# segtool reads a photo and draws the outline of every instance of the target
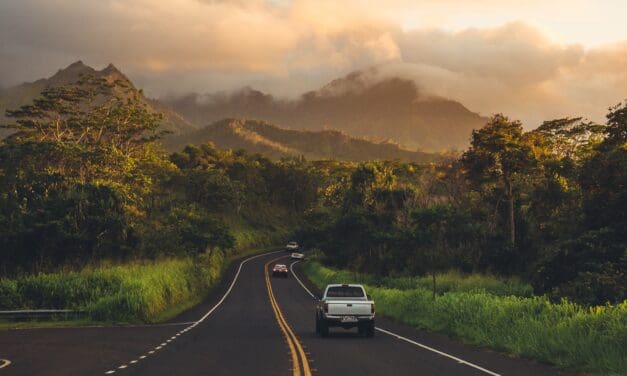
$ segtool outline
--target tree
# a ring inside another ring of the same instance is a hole
[[[39,97],[34,100],[33,104],[23,106],[19,109],[7,111],[7,117],[15,119],[15,123],[3,126],[17,131],[11,138],[72,143],[87,147],[105,147],[129,156],[139,151],[143,145],[159,138],[164,132],[156,132],[163,115],[152,112],[141,99],[140,93],[121,81],[110,82],[102,78],[84,76],[74,84],[63,86],[53,86],[45,88]]]
[[[507,215],[509,226],[509,242],[514,247],[516,243],[515,198],[514,189],[514,180],[525,172],[533,163],[530,147],[524,142],[521,122],[517,121],[511,121],[501,113],[493,116],[483,128],[472,132],[471,148],[462,155],[462,162],[466,169],[468,178],[479,185],[486,184],[496,184],[508,203]]]
[[[0,218],[0,248],[12,255],[3,254],[2,265],[5,270],[21,268],[34,271],[62,264],[79,264],[103,257],[126,257],[132,252],[137,252],[138,241],[135,231],[138,222],[145,219],[146,200],[154,187],[155,178],[146,166],[161,158],[151,147],[153,141],[159,137],[158,127],[160,115],[152,113],[141,100],[139,93],[119,82],[113,82],[83,76],[78,82],[65,86],[47,87],[33,103],[7,113],[12,123],[1,127],[17,130],[14,134],[0,142],[0,205],[3,214]]]
[[[559,240],[546,246],[546,250],[537,264],[532,283],[538,292],[547,293],[557,298],[566,297],[585,304],[604,304],[608,302],[619,302],[626,298],[627,277],[624,272],[627,265],[627,193],[627,103],[610,108],[607,124],[602,128],[605,137],[602,141],[594,143],[584,155],[580,156],[581,162],[576,165],[575,181],[580,187],[581,193],[578,200],[570,206],[580,207],[581,214],[569,231],[563,231]]]

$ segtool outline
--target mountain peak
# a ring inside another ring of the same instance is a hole
[[[106,68],[104,68],[101,72],[101,73],[106,74],[110,74],[117,73],[121,74],[121,73],[118,69],[113,63],[109,63]]]
[[[83,63],[82,60],[79,60],[71,64],[67,67],[64,69],[72,69],[83,68],[87,68],[88,66]]]
[[[84,72],[88,71],[91,72],[95,70],[89,66],[85,64],[80,60],[77,61],[69,65],[65,68],[64,69],[60,69],[57,74],[63,72],[69,72],[67,71],[76,72]]]

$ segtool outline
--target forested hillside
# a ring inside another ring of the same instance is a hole
[[[161,115],[155,114],[134,88],[95,76],[85,76],[79,83],[46,88],[34,103],[7,113],[14,134],[0,143],[0,247],[3,253],[0,270],[4,276],[44,271],[68,265],[77,267],[104,259],[124,260],[199,254],[212,247],[227,250],[236,245],[236,228],[248,225],[268,234],[286,234],[286,228],[296,228],[303,244],[323,250],[330,264],[379,275],[418,275],[457,268],[465,272],[486,271],[503,275],[516,275],[532,283],[536,293],[569,298],[588,305],[625,300],[627,177],[627,105],[622,103],[609,111],[606,124],[594,124],[575,117],[548,121],[536,130],[524,132],[520,123],[495,114],[484,127],[473,132],[470,147],[461,157],[433,165],[384,161],[359,163],[328,161],[309,162],[301,157],[274,162],[263,156],[218,149],[210,144],[191,146],[169,156],[159,149]]]
[[[298,214],[316,196],[309,173],[299,163],[288,161],[275,163],[263,157],[218,150],[208,145],[187,148],[180,153],[168,156],[155,145],[161,134],[161,116],[153,112],[133,88],[93,76],[85,76],[79,83],[46,88],[34,103],[7,113],[14,134],[0,143],[0,274],[5,275],[51,271],[63,266],[79,267],[105,259],[121,261],[149,258],[197,255],[214,248],[228,251],[236,245],[237,235],[234,230],[243,226],[256,229],[269,235],[282,234],[293,225]]]
[[[459,159],[438,165],[422,166],[389,162],[368,162],[348,171],[330,175],[331,179],[316,205],[307,212],[299,237],[305,243],[323,250],[326,264],[381,276],[420,275],[455,269],[467,272],[489,272],[507,276],[516,275],[530,282],[537,294],[546,294],[556,299],[565,297],[583,304],[621,303],[626,297],[627,231],[627,102],[610,109],[606,124],[593,124],[578,118],[566,118],[546,122],[536,130],[524,132],[520,123],[501,115],[494,115],[483,128],[473,132],[471,146]]]
[[[346,161],[389,160],[397,159],[408,162],[432,162],[443,159],[441,155],[434,153],[428,153],[404,149],[391,142],[375,142],[352,137],[342,132],[333,130],[313,131],[303,131],[283,129],[263,121],[240,119],[225,119],[209,125],[202,129],[182,135],[172,136],[164,140],[164,144],[169,151],[177,151],[190,144],[199,145],[211,142],[220,148],[243,149],[251,153],[258,153],[274,159],[303,156],[309,160],[330,159]]]

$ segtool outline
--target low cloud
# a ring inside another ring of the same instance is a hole
[[[414,31],[403,34],[399,42],[403,59],[403,63],[387,65],[385,69],[388,75],[399,75],[412,78],[425,90],[433,94],[457,99],[470,108],[486,114],[504,112],[523,120],[531,127],[536,126],[543,120],[560,116],[579,115],[598,121],[602,121],[608,107],[627,97],[627,42],[586,50],[581,45],[562,45],[554,43],[536,29],[519,22],[488,29],[470,29],[455,33],[432,30]]]
[[[627,41],[594,48],[554,42],[538,29],[522,22],[510,22],[498,27],[470,28],[455,32],[430,27],[405,30],[398,19],[401,9],[410,8],[403,0],[395,0],[389,7],[375,6],[363,1],[291,0],[182,0],[175,2],[140,0],[127,1],[117,0],[85,1],[57,0],[7,0],[0,3],[0,87],[51,75],[59,68],[79,59],[100,68],[112,61],[153,96],[181,93],[232,90],[248,85],[281,96],[292,96],[321,86],[330,80],[356,69],[378,66],[385,75],[399,75],[414,79],[424,93],[452,98],[483,114],[505,112],[534,127],[544,119],[568,115],[580,115],[601,121],[607,107],[627,97]],[[436,6],[423,0],[418,8],[429,12]],[[463,2],[448,0],[446,7],[460,7]],[[495,6],[493,0],[485,0],[482,6],[489,10]]]

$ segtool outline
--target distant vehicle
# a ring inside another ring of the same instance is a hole
[[[293,252],[299,250],[299,246],[297,242],[292,241],[286,244],[288,245],[285,246],[285,250],[289,252]]]
[[[357,327],[359,334],[369,337],[373,337],[375,330],[375,306],[374,301],[370,300],[363,286],[354,284],[330,284],[326,288],[322,297],[319,301],[316,307],[316,332],[323,337],[328,336],[330,327],[340,327],[347,329]]]
[[[305,255],[302,253],[294,252],[291,255],[291,257],[292,259],[296,259],[301,260],[299,259],[304,259]]]
[[[287,278],[289,274],[288,267],[284,264],[275,264],[272,270],[272,276],[275,277],[280,277]]]

